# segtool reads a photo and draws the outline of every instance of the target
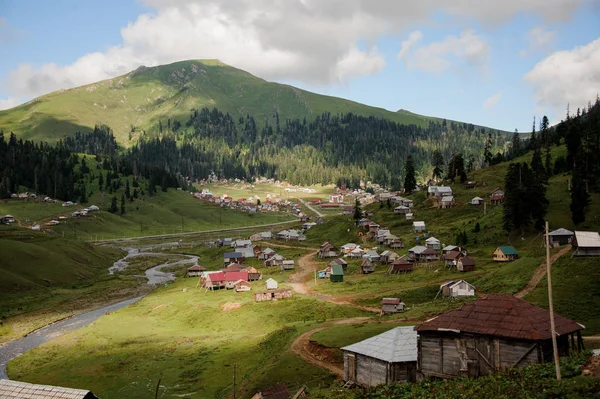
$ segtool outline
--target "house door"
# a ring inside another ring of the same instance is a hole
[[[348,354],[348,377],[347,375],[348,381],[350,381],[356,382],[356,358],[354,354]]]

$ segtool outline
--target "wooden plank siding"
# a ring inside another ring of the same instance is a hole
[[[417,367],[415,362],[407,362],[391,363],[360,354],[344,351],[344,381],[354,381],[358,385],[364,387],[373,387],[384,384],[411,382],[415,382]]]

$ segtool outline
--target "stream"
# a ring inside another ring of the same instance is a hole
[[[141,296],[70,317],[66,319],[50,324],[33,332],[22,338],[8,343],[0,347],[0,379],[8,379],[6,368],[7,363],[18,356],[40,345],[60,336],[74,331],[90,324],[103,315],[128,306],[144,297]],[[198,264],[198,256],[182,255],[177,256],[186,256],[184,260],[166,262],[146,270],[144,276],[137,276],[147,278],[147,285],[159,286],[175,279],[174,273],[161,271],[161,269],[168,267]],[[116,261],[108,270],[109,275],[123,270],[130,264],[126,261],[136,256],[168,256],[168,254],[149,252],[157,247],[164,248],[166,244],[154,246],[147,246],[139,248],[127,247],[120,248],[128,252],[126,256]]]

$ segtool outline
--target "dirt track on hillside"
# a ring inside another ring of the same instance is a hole
[[[541,264],[540,264],[530,279],[526,287],[521,290],[514,295],[519,298],[524,297],[533,291],[540,282],[547,272],[547,266],[545,261]],[[550,261],[551,266],[557,259],[569,252],[571,248],[570,246],[566,246],[557,253],[551,256]]]

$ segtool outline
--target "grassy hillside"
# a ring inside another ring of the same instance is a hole
[[[97,124],[106,124],[113,128],[118,141],[125,146],[132,144],[142,129],[157,130],[160,119],[166,128],[166,118],[178,119],[183,123],[188,119],[190,108],[217,107],[222,111],[230,113],[235,118],[249,114],[262,123],[266,119],[274,121],[275,111],[279,112],[281,120],[305,117],[309,120],[324,112],[330,112],[334,114],[351,112],[360,115],[381,117],[404,124],[427,125],[429,121],[434,119],[402,110],[393,112],[343,99],[316,94],[287,85],[269,82],[215,60],[192,60],[155,67],[141,67],[123,76],[72,89],[54,92],[40,97],[10,110],[0,111],[0,127],[6,131],[12,131],[24,139],[55,141],[64,136],[79,131],[84,131]],[[130,134],[133,126],[137,131]]]

